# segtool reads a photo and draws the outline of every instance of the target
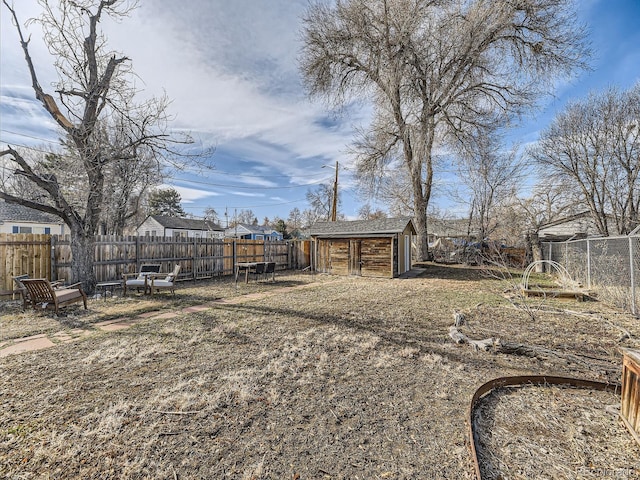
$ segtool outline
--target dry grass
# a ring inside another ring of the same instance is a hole
[[[190,305],[209,304],[211,309],[166,319],[150,318],[129,329],[111,333],[98,332],[72,344],[4,358],[0,366],[0,475],[9,478],[131,478],[168,479],[207,478],[278,479],[473,478],[464,418],[474,390],[488,379],[511,374],[557,374],[603,380],[604,374],[581,364],[481,352],[453,344],[446,335],[455,308],[467,316],[466,334],[477,339],[493,334],[505,339],[593,357],[620,368],[619,346],[638,347],[636,322],[628,316],[595,303],[555,305],[595,312],[600,316],[581,317],[540,312],[535,322],[504,299],[502,281],[481,277],[476,269],[429,266],[424,277],[394,280],[280,274],[277,284],[234,284],[223,280],[182,287],[176,296],[91,301],[89,313],[75,308],[63,319],[40,313],[11,316],[6,305],[0,317],[3,338],[73,328],[68,323],[90,329],[99,321],[155,310],[175,310]],[[634,473],[640,468],[638,446],[605,407],[620,400],[602,392],[528,388],[515,391],[498,391],[482,400],[478,422],[485,478],[597,478],[597,472]],[[210,303],[213,299],[262,292],[264,296],[235,303]],[[634,336],[620,344],[615,324],[628,329]]]

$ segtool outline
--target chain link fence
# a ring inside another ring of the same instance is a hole
[[[558,242],[543,243],[543,254],[545,260],[551,260],[559,263],[565,267],[574,280],[579,282],[588,289],[595,291],[602,300],[638,315],[640,310],[640,236],[630,236],[628,237],[610,237]]]

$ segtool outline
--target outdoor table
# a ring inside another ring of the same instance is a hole
[[[112,297],[113,295],[115,287],[116,288],[122,288],[122,282],[118,281],[113,281],[109,282],[101,282],[96,284],[96,289],[103,289],[104,299],[106,302],[107,292],[108,291],[110,291]]]
[[[255,272],[258,264],[266,264],[266,262],[236,262],[235,279],[236,284],[237,282],[240,270],[243,270],[245,273],[245,283],[248,283],[249,274],[251,271]]]

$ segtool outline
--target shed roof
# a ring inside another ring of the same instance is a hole
[[[190,230],[213,231],[221,231],[224,229],[211,221],[195,219],[158,215],[151,215],[149,216],[165,228]]]
[[[409,226],[413,233],[417,233],[411,217],[396,217],[371,220],[342,221],[328,222],[319,222],[310,227],[310,236],[352,236],[377,235],[384,234],[388,235],[400,233],[404,231]]]
[[[54,215],[39,211],[22,205],[0,201],[0,222],[14,221],[15,222],[26,222],[48,224],[61,224],[63,223],[62,219]]]

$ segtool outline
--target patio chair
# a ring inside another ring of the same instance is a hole
[[[256,281],[262,276],[264,275],[265,269],[266,264],[263,262],[257,262],[254,269],[253,273],[255,274]]]
[[[30,278],[28,274],[22,274],[24,275],[12,276],[16,289],[13,291],[19,293],[23,301],[23,309],[27,309],[27,306],[31,305],[31,300],[29,292],[25,286],[22,281]],[[57,280],[59,281],[50,282],[53,288],[55,289],[59,288],[64,282],[64,280]]]
[[[161,289],[169,289],[172,294],[175,295],[175,283],[177,280],[181,267],[180,265],[176,265],[174,269],[171,273],[167,275],[153,274],[148,274],[149,284],[149,291],[152,296],[155,290],[157,292]]]
[[[85,310],[87,309],[87,297],[81,286],[81,282],[61,288],[54,289],[49,281],[45,279],[23,279],[22,282],[28,292],[34,309],[40,304],[43,308],[53,309],[58,315],[60,307],[66,306],[78,302],[83,302]]]
[[[148,286],[147,276],[151,274],[157,274],[160,272],[161,264],[144,264],[140,266],[140,271],[136,273],[123,274],[123,296],[127,295],[127,288],[135,288],[139,292],[142,287],[146,295]]]
[[[268,279],[269,275],[271,275],[273,281],[275,282],[275,274],[276,262],[267,262],[266,265],[264,273],[265,279]]]

